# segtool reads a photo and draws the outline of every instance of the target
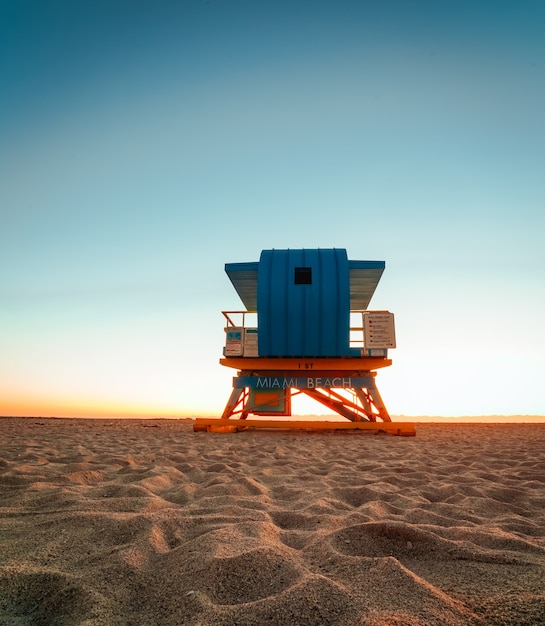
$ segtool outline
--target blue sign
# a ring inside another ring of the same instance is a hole
[[[278,377],[256,376],[240,376],[233,379],[233,387],[238,388],[277,389],[297,388],[302,389],[325,388],[374,388],[374,379],[370,377],[358,378],[334,376],[330,377]]]

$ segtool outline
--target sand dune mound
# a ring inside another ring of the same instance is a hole
[[[445,556],[451,557],[457,550],[455,542],[443,539],[431,531],[422,529],[417,526],[397,521],[385,521],[383,522],[369,522],[344,528],[331,538],[331,543],[339,552],[355,556],[379,557],[384,556],[394,556],[398,558],[408,557],[415,558],[427,558]]]

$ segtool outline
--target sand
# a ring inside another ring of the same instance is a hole
[[[57,626],[286,625],[324,626],[545,624],[545,424],[418,424],[416,439],[374,435],[290,432],[194,433],[190,421],[3,418],[0,422],[0,624]]]

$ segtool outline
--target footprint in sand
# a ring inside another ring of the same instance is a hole
[[[231,605],[251,602],[271,596],[275,596],[292,585],[300,577],[300,573],[288,559],[268,548],[259,548],[252,551],[225,558],[214,558],[208,565],[203,582],[208,588],[208,593],[215,603],[223,605]]]
[[[84,619],[92,617],[93,609],[95,602],[92,594],[84,589],[77,581],[73,580],[67,575],[44,571],[25,572],[11,567],[0,568],[0,624],[34,625],[39,624],[74,626],[81,623]]]

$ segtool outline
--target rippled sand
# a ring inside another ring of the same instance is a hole
[[[324,626],[545,624],[545,424],[418,424],[416,439],[383,435],[253,431],[234,434],[193,433],[190,421],[4,419],[0,419],[0,624],[61,626],[287,625]]]

